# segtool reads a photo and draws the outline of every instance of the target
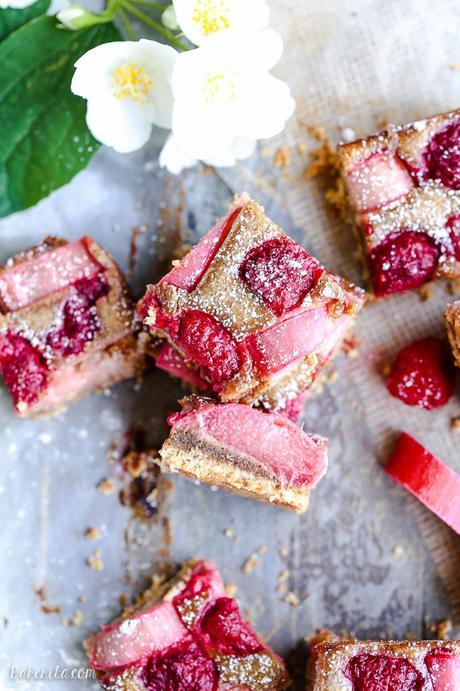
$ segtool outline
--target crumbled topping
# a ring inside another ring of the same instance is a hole
[[[97,484],[96,488],[101,494],[106,495],[110,495],[115,491],[116,487],[115,482],[110,478],[104,478]]]

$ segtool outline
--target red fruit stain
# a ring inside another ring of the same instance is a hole
[[[428,410],[440,407],[447,403],[454,391],[455,385],[455,371],[448,346],[444,341],[434,338],[427,338],[413,342],[401,350],[392,365],[387,381],[387,388],[391,395],[399,399],[405,404]]]
[[[10,391],[15,403],[21,401],[31,405],[38,399],[39,395],[47,386],[49,371],[47,363],[40,350],[22,335],[8,331],[0,336],[0,370],[6,385]]]
[[[457,261],[460,261],[460,214],[457,214],[450,217],[447,221],[446,226],[449,230],[450,239],[452,243],[453,251],[453,255]]]
[[[353,682],[353,691],[422,691],[424,684],[423,678],[419,671],[406,659],[387,655],[372,654],[362,653],[351,658],[344,671],[345,676]]]
[[[205,637],[207,647],[215,650],[222,654],[243,656],[257,652],[264,649],[257,636],[252,630],[247,622],[243,620],[237,604],[233,599],[224,597],[218,599],[205,613],[200,624],[201,631]]]
[[[47,333],[46,344],[62,356],[76,355],[83,351],[86,344],[93,339],[100,327],[100,324],[96,309],[96,302],[102,297],[108,294],[109,288],[107,283],[100,273],[90,279],[84,278],[79,280],[72,286],[70,295],[63,305],[59,327],[54,328]]]
[[[370,252],[370,264],[374,291],[377,296],[384,296],[391,293],[400,292],[418,287],[427,281],[431,279],[438,263],[440,253],[433,239],[427,234],[409,230],[400,230],[391,234],[381,243]]]
[[[433,180],[439,180],[444,186],[454,190],[460,190],[460,119],[456,119],[434,134],[426,146],[423,152],[422,157],[424,165],[423,178]]]
[[[279,237],[267,241],[251,250],[246,256],[240,268],[240,277],[256,294],[260,296],[269,309],[278,317],[283,315],[297,307],[316,283],[323,270],[317,262],[300,246],[288,237]]]
[[[218,674],[215,664],[212,659],[205,654],[197,644],[190,640],[171,647],[160,655],[155,654],[150,657],[141,673],[142,680],[147,691],[216,691],[218,684]]]
[[[187,310],[180,316],[176,340],[179,347],[185,353],[186,359],[189,359],[202,370],[204,376],[209,378],[214,391],[220,391],[225,382],[238,372],[240,364],[240,357],[237,343],[226,329],[214,317],[199,310]]]

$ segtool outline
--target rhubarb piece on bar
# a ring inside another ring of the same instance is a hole
[[[363,304],[364,292],[327,271],[311,256],[265,216],[262,207],[242,195],[228,214],[157,284],[148,286],[146,294],[139,306],[139,313],[154,336],[166,339],[169,345],[158,352],[157,362],[160,367],[192,384],[200,391],[207,389],[223,402],[242,402],[279,412],[310,387],[315,376],[337,349]],[[192,370],[196,373],[195,381],[190,382]],[[173,358],[171,347],[178,352]]]
[[[408,434],[402,433],[398,441],[396,447],[385,469],[392,478],[408,490],[458,534],[460,534],[460,475],[432,454]]]
[[[262,641],[242,615],[235,600],[227,596],[221,577],[214,565],[208,562],[197,560],[187,562],[173,580],[161,583],[156,582],[141,595],[135,606],[128,608],[118,619],[85,642],[90,667],[95,670],[100,685],[108,691],[227,691],[239,689],[250,691],[285,689],[290,683],[282,660]]]
[[[390,126],[383,132],[338,147],[338,155],[353,217],[362,237],[373,289],[377,297],[416,288],[428,281],[439,278],[455,278],[460,276],[460,109],[449,113],[422,120],[403,126]]]
[[[460,300],[457,300],[446,308],[446,316],[445,314],[448,335],[454,357],[455,363],[460,368]]]
[[[458,691],[460,687],[460,641],[383,641],[379,642],[367,641],[339,641],[321,642],[312,649],[313,683],[309,691]]]
[[[162,470],[169,472],[178,472],[190,478],[253,498],[272,503],[301,512],[307,508],[310,491],[327,471],[327,440],[304,432],[286,416],[267,412],[238,403],[220,404],[208,399],[191,396],[182,401],[182,411],[169,416],[171,431],[160,452]]]
[[[0,269],[0,372],[13,400],[16,412],[25,417],[53,413],[84,393],[112,385],[121,380],[135,376],[143,367],[146,334],[140,334],[133,303],[124,279],[113,259],[92,238],[84,237],[73,243],[49,237],[40,245],[10,258]]]

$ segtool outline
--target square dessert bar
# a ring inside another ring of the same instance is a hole
[[[220,404],[208,399],[192,396],[182,401],[183,410],[168,417],[171,431],[160,452],[162,470],[166,472],[178,472],[188,477],[214,486],[218,486],[240,494],[301,512],[306,511],[311,490],[326,472],[328,443],[326,439],[306,433],[284,415],[264,411],[239,403]]]
[[[242,195],[228,214],[156,285],[150,285],[139,307],[139,313],[154,335],[168,341],[158,352],[157,365],[187,381],[193,376],[195,389],[214,392],[223,402],[242,402],[280,411],[311,385],[313,378],[338,347],[363,304],[363,291],[327,271],[311,256],[265,216],[261,206]],[[172,348],[178,353],[172,356]]]
[[[452,349],[456,365],[460,368],[460,300],[458,300],[447,307],[445,316],[448,334]]]
[[[13,399],[16,412],[23,417],[52,413],[83,394],[133,376],[142,369],[144,360],[145,336],[138,337],[135,324],[136,314],[125,281],[113,259],[92,238],[84,237],[73,243],[49,237],[40,245],[10,258],[0,269],[0,372]]]
[[[437,641],[363,642],[336,641],[317,644],[312,651],[313,684],[310,691],[404,691],[458,691],[460,687],[460,641]]]
[[[175,579],[162,585],[155,582],[139,599],[135,606],[127,609],[120,618],[85,642],[90,667],[95,670],[100,685],[108,691],[195,691],[229,691],[239,689],[250,691],[285,689],[290,683],[282,660],[262,641],[242,615],[235,600],[227,596],[220,574],[211,563],[203,561],[190,561],[185,564]]]
[[[373,289],[376,297],[420,287],[425,282],[438,278],[455,278],[460,276],[460,109],[449,113],[422,120],[400,127],[392,126],[379,134],[338,146],[338,153],[345,185],[355,221],[362,234]]]

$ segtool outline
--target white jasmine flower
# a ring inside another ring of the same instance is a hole
[[[171,125],[171,120],[173,100],[171,86],[171,76],[178,52],[171,47],[154,41],[142,39],[138,41],[125,41],[106,43],[92,49],[83,55],[75,64],[76,70],[70,87],[74,93],[86,99],[88,103],[86,119],[90,130],[96,139],[122,153],[130,152],[138,149],[146,143],[150,136],[152,124],[168,129]]]
[[[165,168],[171,173],[178,174],[185,168],[191,167],[197,164],[197,160],[189,156],[183,151],[182,151],[173,135],[170,135],[166,141],[160,154],[159,159],[160,167]]]
[[[56,16],[62,27],[73,30],[77,30],[94,24],[97,20],[97,16],[90,12],[88,12],[78,5],[70,2],[66,7],[57,12]]]
[[[210,37],[229,30],[249,33],[261,30],[268,26],[269,18],[269,10],[266,0],[173,0],[177,21],[186,37],[193,43],[199,46]]]
[[[286,121],[294,111],[295,103],[286,84],[270,75],[269,71],[278,60],[282,51],[282,39],[273,31],[269,29],[252,35],[235,35],[232,31],[209,40],[201,47],[179,55],[174,68],[172,81],[174,100],[172,127],[176,149],[189,157],[217,166],[232,166],[236,160],[249,157],[254,151],[256,140],[271,137],[283,130]],[[162,156],[163,164],[169,168],[169,156],[167,150]]]
[[[0,9],[5,9],[9,8],[14,9],[23,9],[33,4],[37,0],[0,0]]]

